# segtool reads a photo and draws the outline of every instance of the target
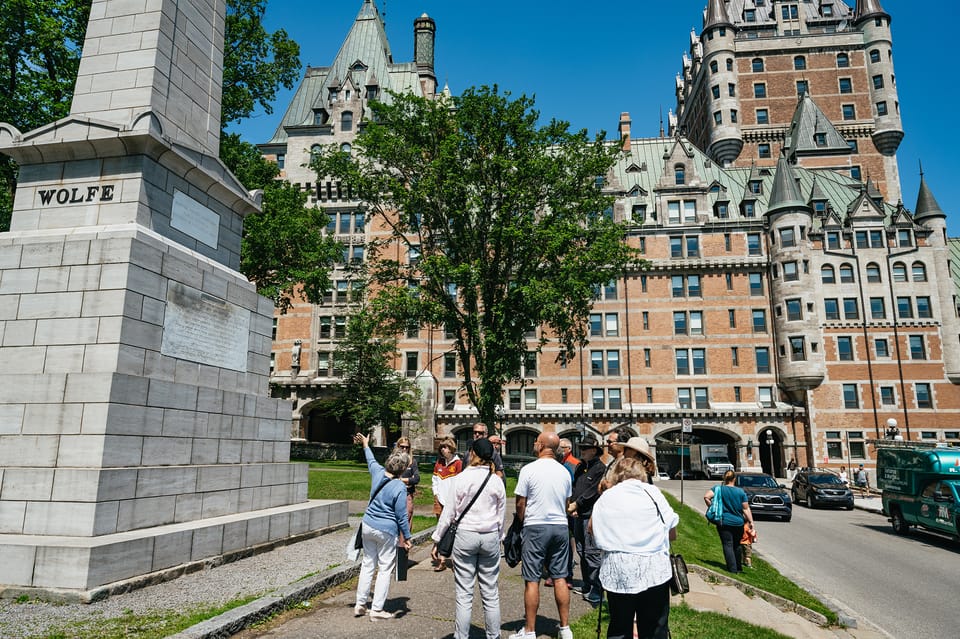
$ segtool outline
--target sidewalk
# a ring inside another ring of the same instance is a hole
[[[236,636],[245,639],[281,637],[287,639],[326,637],[339,639],[398,638],[406,639],[447,638],[452,636],[455,604],[452,571],[433,573],[429,557],[430,544],[426,532],[417,536],[422,543],[411,552],[412,565],[406,582],[392,582],[386,610],[399,613],[396,619],[372,621],[367,617],[353,618],[354,589],[346,586],[335,587],[356,575],[357,566],[342,566],[335,571],[339,576],[324,574],[292,584],[286,589],[176,635],[178,639],[224,636],[227,628],[242,627],[239,617],[286,597],[288,604],[305,600],[318,593],[318,582],[328,581],[333,587],[313,599],[307,609],[290,615],[279,626],[244,630]],[[752,589],[743,588],[755,596],[749,596],[733,585],[725,585],[727,578],[701,568],[691,568],[691,592],[683,598],[694,610],[713,611],[773,629],[787,636],[803,639],[881,639],[884,635],[864,627],[853,629],[826,629],[795,612],[784,610],[758,596]],[[522,583],[519,566],[511,569],[504,563],[501,568],[500,584],[501,602],[501,636],[505,637],[519,629],[523,622]],[[536,625],[538,637],[556,637],[557,619],[552,589],[541,586],[541,603]],[[571,620],[590,612],[591,607],[577,594],[571,592]],[[482,638],[482,611],[478,597],[474,601],[472,637]],[[340,560],[340,556],[328,558],[310,558],[313,564],[330,564]],[[353,532],[352,528],[332,534],[343,538],[343,546]],[[681,597],[672,597],[674,606],[681,602]],[[588,635],[578,635],[578,639],[595,636],[592,632]],[[707,575],[707,582],[699,573]]]

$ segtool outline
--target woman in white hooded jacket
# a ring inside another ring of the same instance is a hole
[[[614,484],[602,494],[594,506],[591,522],[594,537],[601,552],[600,582],[608,594],[610,617],[607,634],[608,639],[628,639],[632,636],[635,622],[639,639],[666,639],[668,635],[671,567],[669,558],[670,541],[675,538],[679,517],[670,506],[658,488],[647,483],[646,472],[640,460],[624,458],[619,462],[612,478]]]

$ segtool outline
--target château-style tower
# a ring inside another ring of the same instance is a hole
[[[790,159],[808,168],[828,168],[861,180],[871,179],[888,202],[902,198],[895,154],[903,135],[894,71],[891,19],[877,0],[858,0],[854,9],[840,0],[801,2],[797,0],[710,0],[703,13],[703,29],[699,36],[691,35],[690,55],[685,55],[676,88],[677,108],[671,123],[719,164],[737,166],[774,166],[800,101],[811,100],[834,125],[846,145],[827,145],[821,131],[810,131],[813,150]]]

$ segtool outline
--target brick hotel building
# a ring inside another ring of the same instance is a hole
[[[960,442],[960,328],[945,215],[923,179],[912,211],[901,202],[896,150],[903,135],[895,81],[891,18],[876,0],[860,0],[853,9],[840,0],[709,0],[676,80],[676,107],[667,136],[632,138],[629,114],[619,115],[621,156],[602,184],[616,198],[612,215],[628,224],[628,239],[651,265],[647,270],[631,270],[599,291],[590,322],[590,341],[573,361],[561,367],[551,345],[524,357],[525,383],[506,387],[496,430],[506,438],[508,453],[527,454],[538,432],[549,429],[576,440],[588,428],[601,432],[622,423],[656,446],[660,466],[675,471],[680,465],[680,432],[692,431],[687,440],[726,444],[736,467],[761,467],[780,476],[791,457],[802,466],[872,465],[872,440],[883,437],[892,418],[906,438]],[[309,67],[274,136],[259,148],[282,166],[283,177],[309,191],[309,202],[330,212],[330,231],[345,244],[343,266],[366,258],[364,245],[383,230],[364,220],[342,185],[317,177],[304,167],[315,145],[349,146],[367,114],[367,100],[383,98],[387,89],[438,96],[434,64],[435,21],[424,15],[414,20],[414,61],[394,62],[376,4],[366,0],[331,66]],[[310,441],[345,442],[350,435],[317,408],[338,376],[333,354],[355,299],[349,268],[336,269],[333,288],[321,305],[298,303],[285,315],[276,314],[271,385],[294,402],[293,437]],[[397,370],[416,380],[423,392],[422,419],[403,423],[418,448],[431,449],[434,438],[449,433],[465,444],[477,414],[460,391],[458,363],[442,327],[419,326],[400,336]],[[295,339],[303,342],[299,368],[291,367]]]

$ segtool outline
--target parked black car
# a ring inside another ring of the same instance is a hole
[[[809,509],[818,506],[841,506],[851,511],[854,507],[854,496],[849,486],[842,481],[839,476],[831,472],[813,469],[805,469],[798,472],[793,481],[792,495],[795,502],[803,502]]]
[[[761,473],[738,473],[735,480],[735,485],[743,489],[747,494],[751,511],[754,516],[771,516],[778,517],[787,522],[791,521],[792,513],[792,507],[791,498],[785,486],[780,484],[770,475]]]

